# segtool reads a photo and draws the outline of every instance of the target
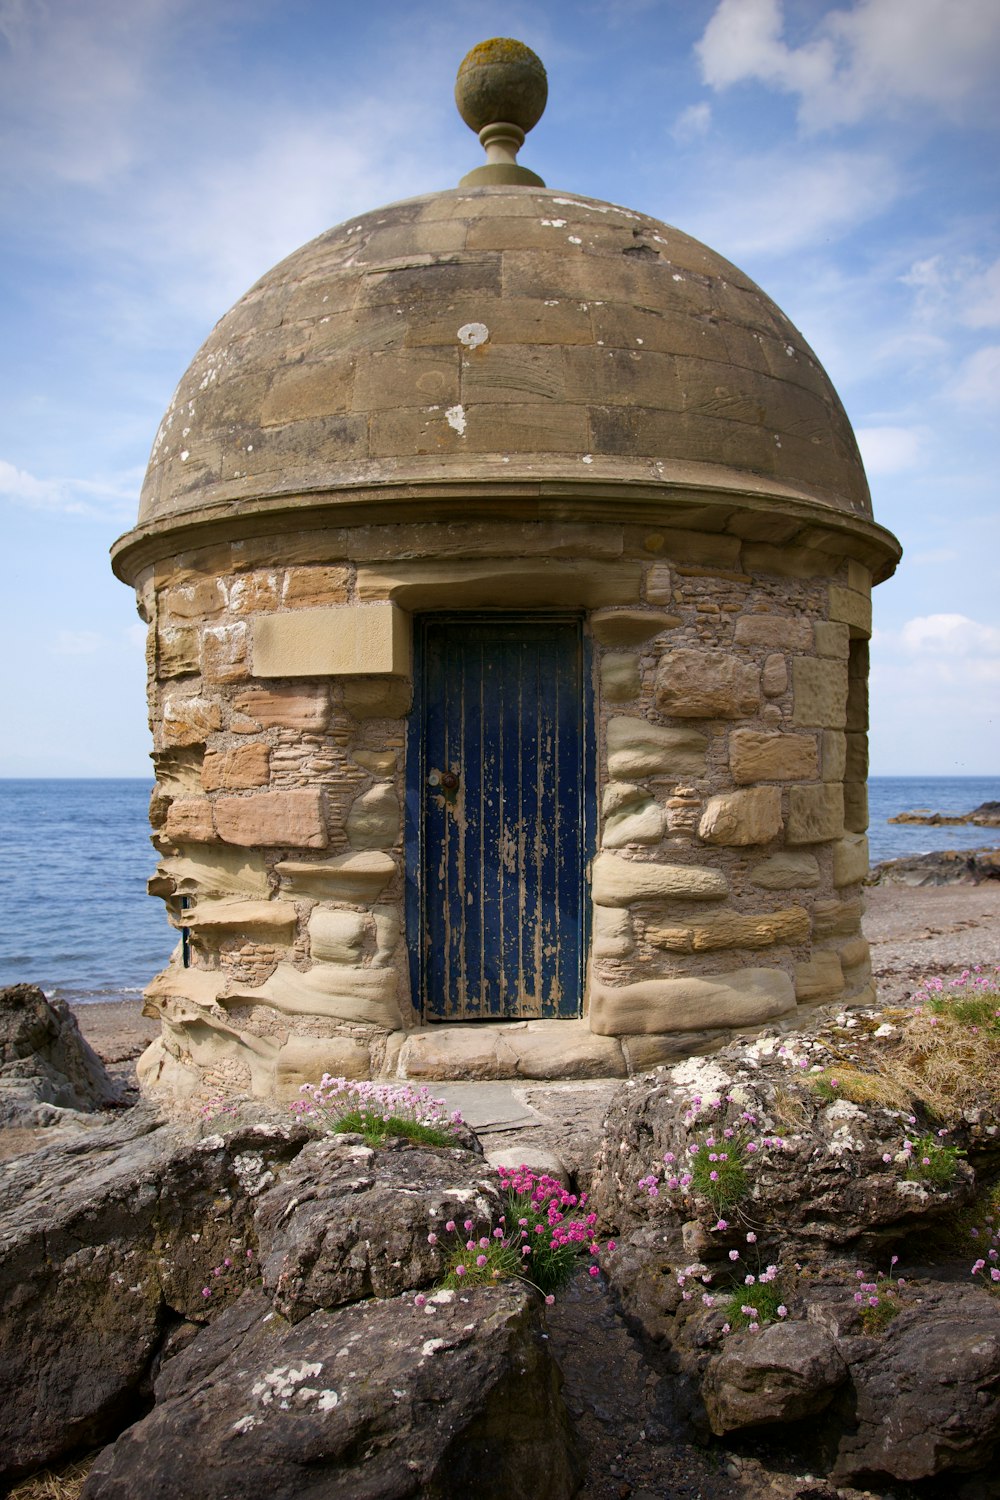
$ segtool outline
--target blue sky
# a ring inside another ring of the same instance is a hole
[[[1000,3],[990,0],[620,0],[489,4],[486,0],[374,0],[368,6],[313,0],[0,0],[0,503],[3,525],[0,775],[147,775],[143,637],[130,592],[110,575],[107,546],[131,525],[151,440],[176,382],[214,322],[266,268],[324,228],[383,202],[452,186],[483,156],[452,105],[453,74],[467,49],[492,34],[515,35],[537,50],[549,70],[549,108],[520,155],[550,186],[626,204],[699,236],[748,271],[793,319],[829,369],[860,437],[878,518],[901,538],[907,555],[897,577],[876,591],[871,760],[875,774],[1000,775],[1000,508],[997,503],[1000,366],[1000,88]]]

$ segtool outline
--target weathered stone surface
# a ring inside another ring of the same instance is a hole
[[[728,884],[724,875],[706,867],[627,860],[612,853],[601,853],[594,859],[592,879],[593,899],[596,905],[622,907],[641,901],[660,901],[674,899],[714,900],[723,898],[728,892]]]
[[[253,987],[234,983],[226,1000],[227,1006],[238,1003],[265,1004],[285,1014],[318,1016],[379,1026],[391,1032],[402,1024],[396,996],[397,977],[391,968],[368,968],[338,963],[314,962],[308,970],[302,971],[287,963],[279,964],[273,974],[261,985]]]
[[[380,778],[391,778],[395,771],[397,766],[396,751],[383,751],[379,752],[357,749],[351,752],[352,759],[365,770]]]
[[[817,750],[815,738],[806,735],[762,733],[747,729],[734,729],[729,738],[730,766],[734,780],[739,784],[750,784],[761,781],[782,781],[807,779],[817,774]]]
[[[787,852],[781,851],[753,865],[749,876],[751,884],[767,890],[813,889],[820,884],[820,876],[818,863],[814,855],[802,852]]]
[[[870,594],[862,593],[854,589],[832,585],[829,590],[829,612],[831,621],[844,622],[851,630],[852,635],[870,636],[872,625],[872,611]]]
[[[163,828],[165,836],[173,841],[188,842],[210,842],[216,838],[211,801],[206,798],[176,799],[169,804]]]
[[[854,936],[845,941],[839,941],[833,945],[840,959],[841,964],[844,970],[857,969],[870,963],[870,948],[866,939],[860,936]]]
[[[736,621],[734,636],[736,643],[798,652],[809,650],[813,643],[812,626],[809,621],[800,618],[761,613],[742,615]]]
[[[822,938],[854,934],[859,930],[863,908],[860,899],[844,901],[834,899],[815,902],[813,908],[813,935],[817,938]]]
[[[197,697],[186,698],[170,697],[164,701],[162,720],[162,738],[164,746],[190,746],[204,742],[208,735],[221,728],[221,710],[219,704],[213,700]]]
[[[151,893],[159,895],[184,895],[199,898],[224,898],[232,895],[267,896],[269,888],[263,855],[257,853],[214,846],[210,849],[186,846],[183,855],[172,855],[160,863],[157,874],[150,883]]]
[[[603,698],[611,702],[626,702],[638,696],[641,690],[640,660],[634,653],[608,652],[602,658],[600,664],[600,675],[601,691]]]
[[[651,798],[640,804],[634,804],[607,818],[602,832],[601,843],[603,848],[620,848],[632,843],[651,844],[659,842],[664,833],[666,825],[666,811]]]
[[[390,855],[379,851],[364,851],[337,856],[321,863],[282,861],[276,867],[277,874],[293,894],[321,900],[337,900],[365,905],[377,899],[396,872],[396,864]]]
[[[702,774],[705,766],[706,737],[695,730],[667,728],[649,723],[642,719],[625,716],[616,716],[609,720],[606,734],[609,775],[618,780],[659,776],[685,776]]]
[[[627,956],[634,946],[634,940],[631,917],[627,909],[594,905],[592,915],[592,950],[595,958],[617,958]]]
[[[249,797],[220,797],[214,804],[215,825],[220,838],[226,842],[248,847],[273,846],[324,848],[328,841],[322,795],[318,790],[290,790],[258,793]]]
[[[389,602],[359,604],[341,604],[258,616],[253,622],[253,676],[258,677],[337,677],[376,674],[408,675],[411,667],[411,633],[409,616]]]
[[[156,659],[157,671],[159,678],[172,678],[199,673],[200,667],[199,633],[195,627],[160,627],[157,632]]]
[[[781,792],[778,787],[756,787],[749,789],[717,795],[708,800],[697,830],[701,839],[709,844],[727,846],[744,846],[768,843],[779,835],[782,829]]]
[[[760,948],[779,943],[797,944],[807,940],[810,933],[810,915],[801,907],[790,907],[764,914],[748,914],[731,911],[715,912],[698,921],[668,926],[647,926],[645,937],[656,946],[676,952],[699,952],[732,947]]]
[[[271,1095],[276,1101],[300,1101],[303,1083],[316,1084],[326,1073],[335,1078],[371,1079],[374,1065],[369,1044],[363,1035],[338,1035],[323,1038],[291,1034],[273,1059]]]
[[[235,1244],[250,1244],[254,1199],[308,1139],[301,1126],[247,1127],[197,1142],[179,1126],[164,1126],[153,1109],[142,1107],[78,1140],[6,1163],[0,1182],[0,1424],[0,1475],[10,1478],[113,1435],[142,1384],[168,1324],[184,1319],[201,1324],[207,1312],[201,1290]]]
[[[594,611],[590,617],[590,624],[593,635],[603,645],[621,647],[639,645],[663,631],[675,628],[682,623],[680,617],[660,610],[635,608],[607,609]]]
[[[158,596],[158,609],[166,618],[199,621],[213,617],[221,613],[224,603],[219,579],[212,577],[204,577],[199,579],[160,590]]]
[[[249,674],[248,651],[249,639],[246,625],[242,623],[224,626],[220,625],[205,627],[202,640],[202,670],[206,683],[229,683],[245,680]]]
[[[863,881],[868,873],[869,863],[868,840],[863,834],[850,833],[837,841],[834,847],[833,866],[833,884],[838,887]]]
[[[259,727],[275,727],[320,732],[325,729],[329,714],[329,700],[326,686],[283,687],[251,689],[235,698],[235,708]]]
[[[298,918],[295,907],[291,902],[274,901],[204,900],[185,909],[182,914],[182,924],[200,932],[237,930],[249,932],[266,932],[277,941],[291,941]]]
[[[795,970],[795,990],[797,1001],[804,1003],[814,1003],[839,994],[845,985],[840,959],[837,953],[830,951],[816,951],[809,961],[797,964]]]
[[[792,662],[793,708],[792,722],[798,726],[811,726],[844,730],[846,724],[847,710],[847,667],[843,662],[807,657],[795,657]]]
[[[849,626],[833,621],[816,621],[813,626],[816,652],[821,657],[844,661],[848,659],[850,638]]]
[[[758,669],[722,651],[683,648],[665,654],[658,667],[655,690],[655,703],[660,712],[682,718],[739,718],[755,712],[760,700]]]
[[[608,781],[602,795],[602,814],[609,817],[625,808],[646,802],[650,797],[647,789],[627,782],[617,781]]]
[[[786,658],[779,654],[771,654],[765,660],[760,678],[761,690],[767,697],[772,698],[779,697],[786,692],[788,685],[788,672]]]
[[[359,678],[344,681],[343,692],[344,707],[351,716],[358,720],[377,718],[399,718],[409,711],[412,698],[412,687],[409,681],[397,678]]]
[[[336,909],[327,909],[317,906],[312,911],[308,926],[310,941],[310,950],[312,958],[342,964],[359,964],[363,955],[369,920],[362,914],[355,911]]]
[[[391,599],[410,611],[457,608],[599,607],[633,603],[639,596],[642,572],[636,563],[603,561],[498,559],[479,562],[448,561],[428,563],[399,563],[393,568],[358,567],[357,594],[360,600]],[[525,407],[502,408],[502,422],[509,438],[513,423],[525,413]],[[552,431],[536,430],[541,443],[553,436]],[[498,444],[502,446],[503,432],[497,429]],[[570,446],[575,434],[568,433]]]
[[[86,1500],[133,1500],[138,1493],[155,1500],[181,1494],[216,1500],[267,1493],[271,1500],[299,1500],[311,1491],[338,1500],[404,1500],[419,1493],[452,1497],[482,1492],[487,1473],[490,1492],[520,1499],[539,1494],[568,1500],[579,1484],[579,1466],[569,1422],[559,1394],[560,1376],[542,1334],[537,1300],[526,1288],[509,1282],[502,1287],[433,1295],[430,1318],[409,1299],[369,1300],[330,1311],[320,1310],[293,1326],[271,1315],[268,1299],[254,1292],[220,1317],[206,1334],[168,1364],[157,1384],[155,1409],[100,1456],[86,1485]]]
[[[847,742],[846,736],[843,732],[834,730],[823,730],[821,738],[821,757],[822,777],[824,781],[842,782],[845,776],[846,766]]]
[[[671,603],[672,593],[672,579],[670,566],[666,563],[655,563],[646,569],[645,594],[647,601],[653,604],[665,605]]]
[[[347,567],[308,565],[287,568],[282,595],[282,601],[286,608],[303,608],[345,602],[348,596],[350,573]]]
[[[807,844],[838,839],[844,831],[844,794],[842,785],[830,781],[815,784],[792,786],[789,790],[789,812],[786,833],[787,842],[792,845]]]
[[[201,771],[201,780],[204,790],[208,791],[252,789],[268,785],[270,749],[265,743],[258,742],[237,746],[233,749],[217,752],[208,751],[205,755]]]
[[[967,1473],[989,1465],[1000,1438],[1000,1302],[976,1288],[923,1288],[919,1306],[903,1310],[878,1342],[843,1340],[857,1397],[855,1430],[843,1435],[831,1477],[837,1483],[851,1483],[873,1473],[912,1482],[949,1472]]]
[[[351,807],[345,825],[345,829],[349,844],[356,849],[390,849],[397,843],[400,830],[400,813],[399,800],[394,787],[385,782],[371,788],[356,798]]]
[[[613,1036],[759,1024],[794,1009],[795,995],[790,977],[778,969],[748,968],[721,975],[647,980],[616,987],[594,979],[590,987],[590,1026],[597,1034]]]
[[[844,802],[844,826],[849,832],[864,833],[869,825],[869,816],[867,786],[865,782],[845,782],[843,790]]]
[[[79,1030],[75,1016],[64,1000],[47,1000],[40,988],[24,984],[0,989],[0,1126],[32,1126],[58,1123],[64,1110],[87,1112],[118,1103],[122,1093]]]
[[[701,1389],[712,1431],[718,1436],[739,1430],[795,1421],[822,1411],[848,1377],[848,1369],[831,1336],[816,1325],[795,1322],[771,1324],[757,1333],[737,1335],[707,1364]]]
[[[438,1025],[409,1033],[400,1049],[396,1075],[413,1081],[521,1078],[544,1079],[579,1078],[625,1078],[627,1069],[617,1040],[594,1034],[586,1019],[508,1023],[496,1027],[480,1023],[450,1026]]]

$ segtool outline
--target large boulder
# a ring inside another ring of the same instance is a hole
[[[0,989],[0,1126],[31,1127],[59,1122],[62,1110],[89,1112],[121,1103],[121,1090],[80,1032],[74,1014],[64,1000],[48,1000],[40,988],[26,983]]]
[[[569,1500],[581,1477],[568,1417],[560,1396],[560,1376],[543,1335],[538,1299],[518,1283],[464,1293],[439,1293],[421,1310],[411,1298],[376,1299],[314,1312],[294,1325],[274,1316],[269,1297],[250,1292],[162,1371],[153,1410],[100,1456],[83,1490],[83,1500],[175,1500],[176,1495],[197,1495],[200,1500],[397,1500],[418,1495],[443,1500],[464,1500],[473,1493],[487,1500]]]

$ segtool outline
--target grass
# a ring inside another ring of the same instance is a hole
[[[355,1109],[342,1114],[330,1127],[331,1133],[356,1133],[362,1135],[367,1145],[372,1146],[383,1144],[390,1137],[403,1138],[414,1143],[441,1146],[453,1146],[457,1144],[452,1131],[399,1116],[392,1115],[385,1117],[378,1112]]]
[[[16,1484],[9,1492],[9,1500],[77,1500],[97,1455],[95,1451],[82,1459],[75,1460],[58,1468],[46,1469]]]

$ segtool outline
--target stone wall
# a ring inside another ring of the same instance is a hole
[[[142,1064],[146,1086],[181,1093],[240,1089],[286,1097],[324,1071],[358,1077],[396,1072],[403,1040],[421,1022],[410,997],[403,914],[402,814],[406,717],[411,703],[408,614],[425,609],[575,607],[585,611],[595,647],[601,833],[592,874],[594,909],[586,1024],[635,1069],[815,1003],[868,995],[871,974],[860,928],[860,882],[865,872],[866,687],[871,575],[858,562],[751,538],[625,525],[500,521],[313,530],[204,548],[156,566],[141,578],[140,606],[149,622],[150,701],[157,783],[150,811],[162,864],[150,886],[191,939],[147,992],[165,1030]],[[759,514],[747,529],[768,536]]]

